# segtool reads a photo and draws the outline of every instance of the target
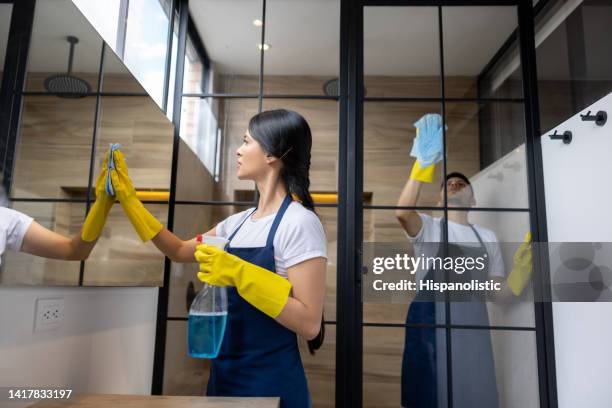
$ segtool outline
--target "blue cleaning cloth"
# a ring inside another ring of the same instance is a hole
[[[420,118],[414,125],[418,130],[418,134],[414,141],[410,155],[418,159],[421,169],[442,160],[443,146],[442,117],[436,113],[429,113]]]
[[[115,143],[111,143],[109,147],[109,155],[107,163],[107,170],[108,170],[106,179],[105,188],[106,193],[110,196],[115,197],[115,192],[112,184],[111,177],[111,170],[115,169],[115,164],[113,156],[113,152],[119,149],[122,145]]]

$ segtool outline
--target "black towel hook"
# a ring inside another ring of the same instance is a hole
[[[584,121],[593,121],[599,126],[603,126],[607,121],[607,115],[606,111],[598,111],[595,115],[591,115],[591,111],[590,110],[585,114],[580,116],[583,122]]]
[[[562,134],[558,134],[556,129],[553,134],[549,135],[550,139],[557,140],[562,140],[564,144],[570,144],[572,140],[572,132],[570,131],[566,131]]]

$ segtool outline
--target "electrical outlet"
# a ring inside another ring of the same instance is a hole
[[[36,332],[56,329],[60,327],[63,321],[64,313],[64,298],[53,298],[49,299],[36,299],[36,310],[34,331]]]

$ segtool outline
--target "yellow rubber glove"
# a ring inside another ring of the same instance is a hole
[[[142,241],[147,241],[154,237],[163,229],[163,225],[145,208],[141,201],[137,198],[135,189],[131,180],[128,175],[128,171],[123,154],[117,150],[113,154],[116,170],[111,170],[111,180],[116,196],[128,218]]]
[[[519,296],[522,292],[531,278],[532,270],[532,258],[531,235],[529,231],[524,237],[524,241],[520,246],[514,255],[514,263],[513,268],[509,275],[507,280],[508,286],[516,296]]]
[[[410,175],[410,179],[417,180],[423,182],[432,183],[433,181],[434,172],[435,168],[435,164],[432,164],[424,168],[421,168],[420,163],[416,160],[412,168]]]
[[[273,272],[244,260],[221,249],[210,245],[201,244],[197,246],[194,256],[199,264],[198,278],[202,281],[212,285],[221,286],[235,286],[239,294],[249,303],[270,317],[275,318],[280,314],[287,302],[292,285],[288,280]]]
[[[411,179],[423,182],[432,183],[433,181],[434,172],[435,168],[435,164],[432,164],[422,169],[418,160],[416,160],[412,168],[410,175],[410,179]],[[419,128],[416,128],[416,137],[420,136],[419,135]]]
[[[109,212],[116,199],[105,193],[105,183],[107,175],[107,170],[108,154],[107,154],[100,173],[96,182],[95,192],[96,200],[90,209],[83,225],[81,233],[81,240],[89,242],[96,240],[100,235],[105,224]]]

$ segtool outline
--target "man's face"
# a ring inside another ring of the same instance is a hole
[[[458,177],[452,177],[447,180],[447,201],[449,206],[460,207],[470,207],[476,204],[473,195],[471,187],[462,179]],[[444,189],[442,188],[440,192],[440,203],[444,203]]]

